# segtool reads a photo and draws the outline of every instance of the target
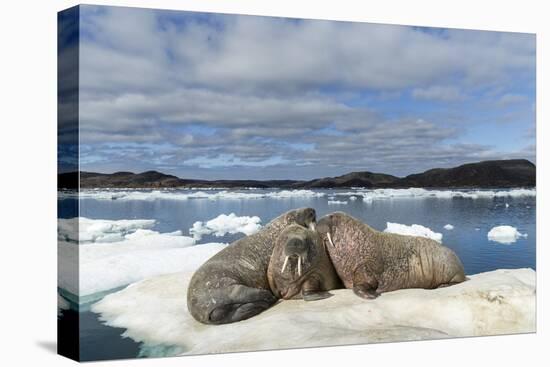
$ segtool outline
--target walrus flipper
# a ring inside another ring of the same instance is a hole
[[[376,298],[381,294],[377,290],[378,286],[378,282],[376,278],[373,273],[369,270],[367,264],[362,264],[357,267],[353,274],[353,292],[358,296],[365,299],[372,299]]]
[[[332,294],[326,291],[303,291],[302,293],[302,297],[304,301],[315,301],[328,298],[333,296]]]
[[[316,277],[311,277],[303,283],[301,293],[304,301],[314,301],[328,298],[333,295],[328,292],[323,290],[321,281]]]
[[[260,313],[273,305],[278,300],[269,290],[253,288],[242,285],[234,285],[220,290],[217,298],[216,307],[209,312],[208,323],[217,324],[222,324],[235,322],[247,319]]]

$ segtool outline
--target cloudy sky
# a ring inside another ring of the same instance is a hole
[[[187,178],[226,179],[242,178],[261,179],[287,178],[302,179],[337,175],[360,169],[402,176],[434,167],[445,167],[488,159],[519,158],[535,160],[535,35],[526,34],[427,28],[358,23],[104,7],[82,6],[80,16],[80,118],[81,170],[101,172],[157,170]]]

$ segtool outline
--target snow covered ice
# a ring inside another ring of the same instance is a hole
[[[241,189],[237,190],[203,189],[199,190],[185,189],[145,190],[119,189],[90,189],[80,192],[80,198],[84,199],[89,198],[99,200],[119,200],[123,201],[134,200],[152,201],[157,200],[184,200],[197,199],[220,200],[239,200],[268,198],[275,199],[308,198],[316,198],[328,196],[324,191],[304,189],[288,190],[277,190]],[[456,198],[475,199],[508,198],[536,197],[536,188],[528,189],[520,188],[504,190],[443,190],[416,188],[398,189],[372,189],[356,188],[352,191],[344,192],[336,192],[332,195],[341,196],[350,196],[362,198],[368,203],[374,200],[397,199],[423,199],[427,198],[450,199]],[[75,198],[74,194],[62,194],[59,198]]]
[[[503,244],[511,244],[516,242],[519,238],[523,237],[527,237],[527,234],[523,234],[518,231],[515,227],[507,225],[498,226],[494,227],[489,231],[487,236],[489,240],[497,242]]]
[[[440,233],[433,232],[430,228],[425,227],[421,225],[415,224],[409,226],[404,224],[395,223],[387,222],[387,226],[384,232],[406,235],[423,237],[432,239],[441,243],[443,235]]]
[[[372,202],[373,200],[392,199],[397,199],[401,198],[408,199],[422,199],[427,198],[450,199],[456,198],[475,199],[505,198],[528,197],[532,197],[536,196],[536,189],[516,189],[493,191],[495,190],[440,190],[417,188],[410,188],[408,189],[375,189],[357,193],[362,195],[365,202]]]
[[[345,205],[349,203],[346,201],[332,200],[328,200],[328,205]]]
[[[61,289],[77,297],[78,303],[87,303],[99,298],[106,292],[146,278],[162,274],[194,269],[227,245],[216,243],[196,245],[195,239],[184,235],[179,231],[168,233],[161,233],[149,229],[155,221],[139,220],[108,221],[79,218],[78,220],[86,225],[80,227],[80,236],[87,240],[79,245],[72,241],[67,233],[60,231],[58,246],[58,253],[64,266],[59,268],[58,278]],[[117,237],[116,241],[104,241],[107,234],[112,238]],[[74,268],[79,267],[79,276],[75,279]]]
[[[58,219],[58,239],[64,241],[96,242],[113,242],[123,240],[125,235],[133,232],[139,229],[145,229],[153,227],[156,221],[152,220],[108,220],[90,219],[83,217],[78,218],[62,219]],[[74,231],[78,228],[78,234]]]
[[[257,216],[237,216],[233,213],[228,215],[222,214],[217,217],[206,222],[199,221],[195,222],[189,232],[193,237],[197,241],[201,240],[203,235],[207,235],[212,234],[218,237],[221,237],[229,233],[230,234],[242,233],[246,235],[254,234],[262,228],[261,224],[261,219]]]
[[[80,198],[86,199],[87,198],[99,200],[119,200],[123,201],[138,200],[146,201],[163,200],[188,200],[193,199],[226,200],[261,199],[265,198],[280,199],[300,198],[309,197],[322,197],[326,195],[320,192],[316,192],[311,190],[287,190],[267,191],[249,192],[252,190],[225,190],[219,191],[214,189],[205,191],[181,190],[119,190],[85,190],[80,193]]]
[[[143,343],[150,354],[155,350],[170,350],[175,354],[197,354],[367,343],[433,339],[457,337],[535,332],[535,272],[531,269],[515,269],[494,271],[470,276],[468,281],[454,286],[432,290],[408,289],[383,294],[375,300],[363,300],[346,289],[331,291],[334,297],[314,302],[299,300],[281,301],[266,311],[250,319],[231,324],[219,325],[204,325],[194,320],[187,310],[186,301],[186,291],[192,272],[184,272],[159,276],[136,283],[121,291],[109,295],[91,307],[108,325],[127,329],[123,335]]]

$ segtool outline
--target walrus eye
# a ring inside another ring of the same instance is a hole
[[[330,232],[327,232],[327,238],[330,244],[334,247],[336,247],[331,238]]]

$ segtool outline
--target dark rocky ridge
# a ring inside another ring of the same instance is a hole
[[[168,175],[155,171],[149,171],[137,174],[129,172],[118,172],[111,174],[80,172],[80,188],[166,188],[185,187],[208,188],[243,188],[247,187],[266,188],[301,189],[320,188],[347,188],[351,187],[384,188],[428,187],[451,188],[496,188],[519,187],[534,187],[536,183],[536,166],[528,160],[522,159],[514,160],[497,160],[466,164],[452,168],[437,168],[402,178],[390,175],[365,171],[349,173],[338,177],[328,177],[308,181],[288,180],[217,180],[213,181],[190,179],[183,179],[172,175]],[[76,172],[58,174],[58,188],[74,188]]]
[[[401,182],[404,186],[415,187],[525,187],[531,187],[536,185],[536,166],[528,160],[520,159],[514,160],[497,160],[466,164],[457,167],[446,169],[432,169],[419,174],[413,174],[406,177]]]

